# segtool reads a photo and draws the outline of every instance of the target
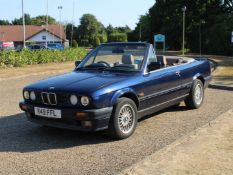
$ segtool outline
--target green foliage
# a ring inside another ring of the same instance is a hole
[[[100,43],[106,43],[108,40],[107,34],[105,33],[101,34],[98,34],[97,38],[98,37],[100,41]]]
[[[111,42],[127,42],[127,34],[125,33],[113,33],[109,35],[108,41]]]
[[[183,13],[182,7],[187,6],[186,17],[186,22],[185,29],[186,36],[185,40],[186,44],[186,47],[195,52],[199,52],[200,48],[200,43],[202,43],[202,52],[210,54],[218,54],[233,55],[233,48],[230,42],[230,38],[233,24],[233,18],[232,14],[233,8],[233,0],[225,0],[225,4],[221,4],[220,0],[197,1],[183,0],[175,0],[171,1],[167,0],[157,0],[153,7],[149,9],[149,13],[141,17],[134,31],[128,34],[129,41],[139,41],[139,35],[140,27],[141,25],[142,41],[149,41],[153,44],[153,35],[158,34],[162,34],[166,35],[166,45],[171,49],[180,50],[182,46]]]
[[[106,28],[106,31],[108,36],[113,33],[116,32],[113,26],[112,25],[108,25]]]
[[[31,25],[46,25],[47,18],[46,15],[42,15],[40,16],[39,16],[31,18]],[[48,17],[48,24],[56,24],[57,23],[55,19],[53,17],[49,16]]]
[[[20,52],[10,51],[1,51],[0,54],[0,68],[7,67],[20,67],[26,65],[41,64],[53,62],[57,62],[74,61],[79,59],[80,60],[86,55],[87,51],[83,48],[78,48],[74,49],[65,49],[64,51],[60,51],[46,50],[36,51],[24,50]]]
[[[67,24],[66,25],[66,31],[65,29],[66,33],[66,36],[70,43],[71,43],[72,29],[72,25],[73,24],[69,23]],[[78,27],[74,26],[73,27],[73,36],[72,40],[74,40],[78,41]]]
[[[139,22],[138,22],[136,27],[135,30],[128,33],[128,40],[131,41],[140,41],[140,32],[141,34],[141,41],[149,41],[151,31],[149,30],[151,30],[150,25],[150,18],[149,14],[145,14],[147,15],[141,15],[139,19]]]
[[[110,26],[107,26],[106,31],[108,39],[108,42],[116,42],[125,41],[123,42],[127,41],[127,35],[132,32],[130,28],[126,25],[125,27],[115,27],[115,29],[112,25],[108,25]],[[119,36],[120,35],[122,36]]]
[[[78,32],[80,40],[88,40],[89,45],[95,45],[95,39],[97,35],[101,32],[103,32],[103,25],[99,22],[97,20],[95,16],[90,14],[84,14],[80,20],[80,26],[78,28]],[[81,42],[80,43],[83,47],[83,42]]]
[[[83,46],[84,47],[90,47],[92,45],[89,44],[89,40],[85,39],[81,39],[79,43],[79,45]]]
[[[0,25],[10,25],[10,22],[7,20],[0,20]]]
[[[72,40],[72,46],[73,48],[77,48],[78,46],[78,44],[76,40]]]
[[[25,24],[28,25],[45,25],[47,20],[47,19],[46,15],[36,16],[38,17],[32,17],[28,14],[26,14],[24,15],[25,19]],[[15,18],[11,23],[14,25],[22,25],[23,22],[22,17],[20,18]],[[50,16],[48,16],[48,24],[55,24],[57,23],[55,19]]]
[[[96,37],[94,43],[93,42],[94,46],[94,47],[99,46],[101,44],[100,41],[99,37]]]

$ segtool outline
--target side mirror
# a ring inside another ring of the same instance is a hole
[[[147,69],[148,67],[148,72],[149,72],[162,68],[162,64],[159,60],[158,62],[152,62],[148,65]]]
[[[82,61],[75,61],[75,67],[78,67],[81,62]]]

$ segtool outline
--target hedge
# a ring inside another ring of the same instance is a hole
[[[108,40],[110,42],[127,42],[128,38],[127,40],[127,34],[125,33],[113,33],[109,35]]]
[[[20,67],[26,65],[41,64],[53,62],[62,62],[78,60],[82,59],[87,53],[87,51],[83,48],[72,48],[68,49],[63,50],[65,51],[49,50],[44,50],[36,51],[24,50],[20,52],[10,51],[0,51],[0,68],[9,67]]]

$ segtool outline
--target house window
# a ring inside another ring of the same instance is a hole
[[[42,40],[46,40],[46,36],[42,36]]]

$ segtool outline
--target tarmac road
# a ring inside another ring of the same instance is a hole
[[[199,127],[211,121],[221,114],[227,111],[233,107],[233,95],[232,91],[215,90],[207,89],[205,101],[201,108],[197,110],[188,110],[182,103],[180,107],[168,109],[140,121],[134,135],[128,139],[121,141],[115,141],[108,137],[104,132],[96,133],[86,133],[48,128],[39,126],[27,121],[24,115],[18,108],[18,103],[22,98],[22,87],[30,83],[49,75],[38,75],[0,81],[0,170],[0,174],[114,174],[118,172],[149,155],[160,149]]]

